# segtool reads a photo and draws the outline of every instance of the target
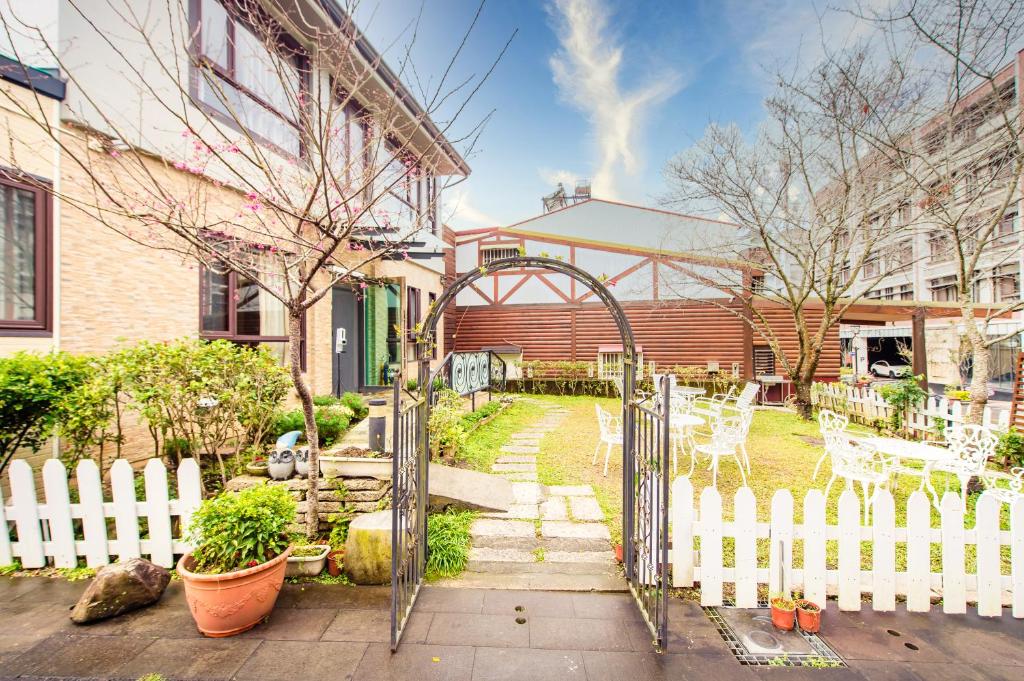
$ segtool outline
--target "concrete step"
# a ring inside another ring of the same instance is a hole
[[[610,551],[610,534],[607,527],[601,523],[580,523],[565,521],[541,521],[541,545],[548,551]]]
[[[590,552],[543,552],[543,560],[538,560],[538,553],[517,549],[500,549],[473,547],[470,552],[467,570],[471,572],[484,572],[502,574],[537,573],[556,574],[615,574],[616,563],[610,551]]]
[[[473,547],[500,549],[519,549],[527,551],[531,551],[539,546],[535,525],[532,521],[522,520],[510,520],[487,518],[478,518],[471,527],[471,543]]]
[[[613,574],[588,574],[578,575],[559,573],[499,573],[465,572],[456,578],[440,580],[431,584],[431,587],[485,589],[559,591],[574,592],[628,592],[628,586],[621,573],[617,571]]]

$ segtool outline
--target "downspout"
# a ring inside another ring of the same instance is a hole
[[[58,141],[53,144],[53,154],[51,174],[53,188],[51,210],[51,282],[52,300],[51,304],[52,328],[51,351],[58,352],[61,348],[61,300],[62,262],[61,223],[62,208],[60,199],[61,191],[61,147]],[[59,138],[61,134],[61,100],[55,98],[52,102],[52,115],[51,128]],[[55,435],[52,439],[52,458],[60,458],[60,437]]]

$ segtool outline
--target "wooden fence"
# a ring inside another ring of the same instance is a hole
[[[109,501],[98,468],[92,460],[82,460],[75,469],[78,503],[72,503],[67,470],[61,461],[51,458],[44,463],[42,472],[43,500],[38,499],[34,473],[27,461],[13,460],[7,474],[12,497],[7,504],[0,495],[0,526],[8,531],[0,532],[0,565],[9,565],[17,558],[24,568],[42,568],[51,560],[55,568],[75,568],[81,555],[89,568],[108,564],[114,555],[119,560],[143,556],[164,567],[173,568],[175,557],[192,549],[182,535],[201,500],[200,471],[194,459],[184,459],[177,471],[177,499],[171,499],[168,490],[168,474],[163,462],[151,459],[144,468],[144,500],[136,499],[135,472],[126,460],[116,460],[110,469]],[[14,527],[14,540],[9,530]]]
[[[801,588],[806,598],[826,607],[826,594],[837,594],[839,610],[860,611],[863,593],[870,593],[873,611],[894,611],[897,597],[905,596],[908,612],[928,612],[933,589],[941,592],[944,613],[966,613],[968,600],[975,603],[980,616],[1001,616],[1005,592],[1010,597],[1013,618],[1024,618],[1024,498],[1015,502],[1010,511],[1011,531],[1000,530],[1000,501],[985,492],[977,502],[975,527],[966,529],[959,495],[947,492],[941,503],[941,528],[931,528],[931,503],[925,493],[916,490],[907,501],[906,527],[897,527],[893,496],[881,489],[872,508],[871,525],[862,527],[860,501],[855,492],[845,489],[838,502],[838,525],[826,524],[826,500],[819,490],[810,490],[803,501],[803,524],[794,524],[794,500],[789,490],[777,490],[772,498],[770,521],[758,522],[754,493],[746,486],[736,492],[733,516],[743,522],[724,521],[721,496],[715,487],[703,488],[697,509],[690,480],[680,477],[673,484],[671,501],[672,577],[674,587],[689,587],[700,581],[701,603],[706,606],[722,606],[724,583],[734,584],[737,607],[757,607],[758,585],[767,585],[771,594]],[[967,545],[976,546],[976,572],[966,572]],[[837,566],[827,566],[827,541],[837,543]],[[757,541],[768,540],[767,566],[758,560]],[[941,571],[933,572],[932,557],[933,544],[941,550]],[[869,543],[871,568],[862,570],[862,544]],[[905,548],[905,570],[897,568],[897,544]],[[734,556],[723,555],[726,538],[734,540]],[[1009,574],[1004,574],[1004,546],[1009,546]],[[793,550],[795,541],[802,542],[798,554]],[[794,567],[794,557],[800,557],[800,567]]]
[[[815,383],[812,390],[812,403],[817,406],[847,415],[852,421],[866,425],[872,425],[879,420],[888,421],[894,410],[878,392],[871,388],[858,388],[839,383]],[[969,405],[942,397],[930,397],[908,411],[904,418],[904,425],[915,437],[938,439],[938,421],[943,421],[947,430],[965,422]],[[983,424],[1000,431],[1009,429],[1010,413],[1006,409],[998,410],[986,405],[983,415]]]

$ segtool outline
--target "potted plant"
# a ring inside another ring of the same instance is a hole
[[[330,546],[325,544],[294,546],[287,560],[286,577],[314,577],[320,574],[324,569]]]
[[[252,628],[271,612],[284,579],[288,556],[291,551],[284,529],[294,520],[295,503],[283,486],[256,486],[237,492],[225,493],[203,502],[194,514],[189,530],[190,541],[195,548],[178,560],[177,571],[184,584],[187,603],[200,632],[211,637],[232,636]]]
[[[327,568],[330,575],[334,577],[340,576],[342,572],[346,541],[350,522],[353,518],[353,514],[344,508],[341,512],[333,515],[329,518],[333,525],[328,540],[330,550],[327,555]]]
[[[820,630],[821,611],[818,605],[806,599],[799,599],[795,601],[797,621],[801,630],[808,633],[816,633]]]
[[[781,630],[789,631],[794,629],[795,619],[795,602],[790,598],[782,596],[776,596],[770,600],[772,625]]]

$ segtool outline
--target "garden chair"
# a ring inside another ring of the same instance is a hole
[[[891,469],[895,464],[895,460],[880,453],[871,445],[845,437],[836,437],[826,445],[826,450],[831,459],[832,475],[825,489],[824,493],[827,500],[832,485],[838,477],[845,480],[847,488],[852,490],[854,482],[860,482],[863,491],[864,501],[864,521],[866,525],[869,518],[870,508],[879,489],[888,487]]]
[[[744,444],[748,433],[752,416],[752,410],[745,410],[732,414],[722,414],[713,421],[709,439],[703,443],[695,439],[691,440],[691,467],[688,478],[693,472],[698,454],[711,458],[708,470],[713,471],[713,486],[717,487],[717,476],[721,458],[732,458],[736,461],[744,487],[747,483],[743,459]]]
[[[729,392],[724,394],[717,394],[713,395],[712,399],[717,400],[725,404],[730,404],[738,408],[745,408],[752,405],[760,389],[759,384],[752,382],[747,382],[742,390],[737,395],[735,391],[735,386],[730,387]]]
[[[987,469],[983,471],[981,478],[987,493],[991,494],[1004,503],[1011,505],[1018,499],[1024,498],[1024,467],[1014,467],[1009,473]]]
[[[596,465],[600,449],[602,445],[606,446],[603,475],[607,476],[610,454],[614,445],[623,446],[623,427],[621,417],[614,416],[595,404],[596,413],[600,432],[599,440],[595,449],[592,465]]]
[[[985,471],[988,460],[994,455],[998,442],[998,437],[991,429],[973,424],[964,424],[947,433],[946,438],[951,458],[936,463],[931,470],[945,472],[956,476],[960,483],[962,501],[966,510],[967,487],[971,478],[975,476],[981,477]],[[948,477],[945,487],[948,491]]]
[[[842,440],[846,437],[845,431],[849,424],[849,417],[825,409],[821,409],[818,415],[819,428],[825,443],[825,450],[817,462],[812,476],[812,480],[816,479],[823,462],[828,458],[830,445]]]

